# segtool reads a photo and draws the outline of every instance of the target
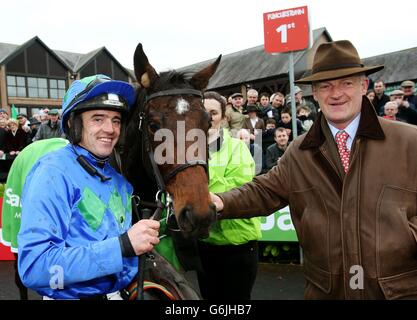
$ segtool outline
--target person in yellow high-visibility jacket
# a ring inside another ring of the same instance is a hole
[[[261,237],[260,218],[253,218],[249,219],[238,219],[217,221],[213,226],[207,239],[198,242],[203,271],[198,273],[198,278],[201,294],[204,299],[226,299],[249,300],[256,277],[258,261],[258,241]],[[204,104],[206,109],[211,116],[211,126],[208,137],[209,149],[209,191],[214,192],[224,192],[241,185],[252,180],[255,174],[255,163],[246,144],[242,141],[232,137],[227,129],[221,129],[221,123],[225,116],[225,110],[226,100],[216,92],[206,92],[204,96]]]

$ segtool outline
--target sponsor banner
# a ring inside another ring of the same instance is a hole
[[[288,206],[266,217],[261,217],[261,227],[262,237],[259,241],[291,241],[296,242],[298,241],[294,226],[291,219],[289,207]]]

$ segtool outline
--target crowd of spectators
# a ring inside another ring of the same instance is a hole
[[[4,109],[0,109],[0,159],[9,159],[13,160],[23,149],[25,147],[34,141],[56,137],[63,137],[65,136],[62,130],[59,112],[59,109],[51,109],[46,108],[35,114],[29,120],[27,115],[22,113],[17,114],[16,118],[11,118],[8,112]]]
[[[264,173],[270,169],[272,164],[276,165],[286,148],[283,144],[285,132],[288,140],[285,144],[291,143],[294,135],[293,131],[291,105],[291,97],[281,92],[276,92],[271,95],[265,92],[259,93],[254,89],[249,89],[246,93],[246,100],[242,93],[238,92],[231,95],[227,98],[226,115],[222,127],[229,129],[234,137],[244,140],[247,144],[256,162],[256,174]],[[5,109],[0,109],[0,159],[13,159],[26,146],[34,141],[55,137],[65,137],[62,128],[58,109],[43,108],[30,119],[23,113],[18,114],[16,119],[11,119],[9,115]],[[417,125],[417,97],[414,93],[416,84],[411,80],[402,81],[400,89],[392,90],[387,95],[384,81],[379,79],[374,82],[372,89],[368,90],[366,96],[372,103],[378,115],[387,119],[405,122],[410,124]],[[319,110],[313,99],[306,99],[300,87],[294,86],[294,93],[296,108],[296,115],[297,135],[307,132],[313,124]],[[247,130],[247,134],[241,130]]]
[[[259,93],[254,89],[249,89],[247,93],[247,99],[239,92],[233,94],[229,97],[226,112],[226,120],[222,126],[231,130],[235,137],[248,140],[252,155],[254,155],[254,150],[262,150],[262,157],[254,156],[255,161],[262,162],[257,164],[257,174],[265,173],[278,163],[287,146],[293,139],[293,134],[291,104],[291,96],[278,92],[271,95],[265,92]],[[403,81],[399,89],[393,90],[386,95],[384,80],[377,80],[366,95],[373,105],[378,116],[395,121],[400,121],[417,126],[417,97],[414,93],[415,89],[415,83],[409,80]],[[303,97],[303,91],[295,85],[294,92],[296,108],[296,115],[297,135],[303,134],[308,131],[316,118],[319,109],[314,101]],[[247,130],[249,134],[243,134],[241,130]]]

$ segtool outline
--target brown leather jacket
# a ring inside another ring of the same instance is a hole
[[[226,193],[219,194],[225,205],[221,218],[243,217],[248,218],[257,213],[267,215],[289,204],[292,217],[304,255],[304,268],[307,284],[305,292],[305,299],[386,299],[417,298],[417,127],[377,117],[373,108],[367,99],[363,99],[360,123],[352,148],[349,172],[345,175],[338,156],[336,146],[324,116],[320,115],[308,133],[301,136],[290,145],[279,164],[266,174],[255,178],[252,182]]]

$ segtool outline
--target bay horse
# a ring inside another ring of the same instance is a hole
[[[174,71],[165,72],[158,74],[152,66],[139,43],[134,54],[134,67],[135,75],[140,86],[138,92],[135,106],[131,110],[126,128],[125,143],[121,158],[123,173],[128,180],[134,187],[134,191],[142,200],[153,201],[158,191],[167,192],[172,197],[173,209],[179,229],[186,238],[194,239],[208,236],[209,229],[216,217],[216,210],[210,199],[208,187],[207,148],[207,132],[210,125],[210,117],[204,108],[202,92],[207,86],[210,78],[215,72],[221,60],[221,56],[213,63],[187,78],[187,72],[181,73]],[[155,151],[167,141],[162,141],[160,131],[172,133],[172,144],[167,143],[165,153],[166,157],[162,164]],[[204,135],[190,141],[182,139],[195,129],[199,129]],[[190,161],[190,153],[194,157]]]
[[[217,217],[215,207],[211,202],[208,189],[207,144],[207,134],[211,120],[203,105],[203,90],[207,87],[209,80],[216,71],[221,59],[221,55],[211,64],[196,73],[169,71],[158,74],[150,63],[139,42],[134,54],[134,72],[139,85],[135,106],[130,111],[121,150],[121,163],[122,173],[134,187],[134,194],[140,198],[139,205],[144,204],[157,206],[154,216],[164,208],[174,216],[176,231],[168,234],[177,245],[174,249],[182,248],[191,259],[198,253],[190,249],[198,238],[208,237],[210,227]],[[142,264],[146,278],[138,281],[138,288],[142,287],[143,280],[149,280],[168,289],[176,299],[198,299],[199,297],[172,265],[169,259],[164,259],[154,251],[152,261],[146,269]],[[182,270],[199,269],[194,262],[184,267],[185,259],[181,259]],[[147,292],[139,292],[148,299],[158,299],[162,296]],[[171,204],[161,204],[162,198]],[[192,243],[189,248],[187,242]]]

